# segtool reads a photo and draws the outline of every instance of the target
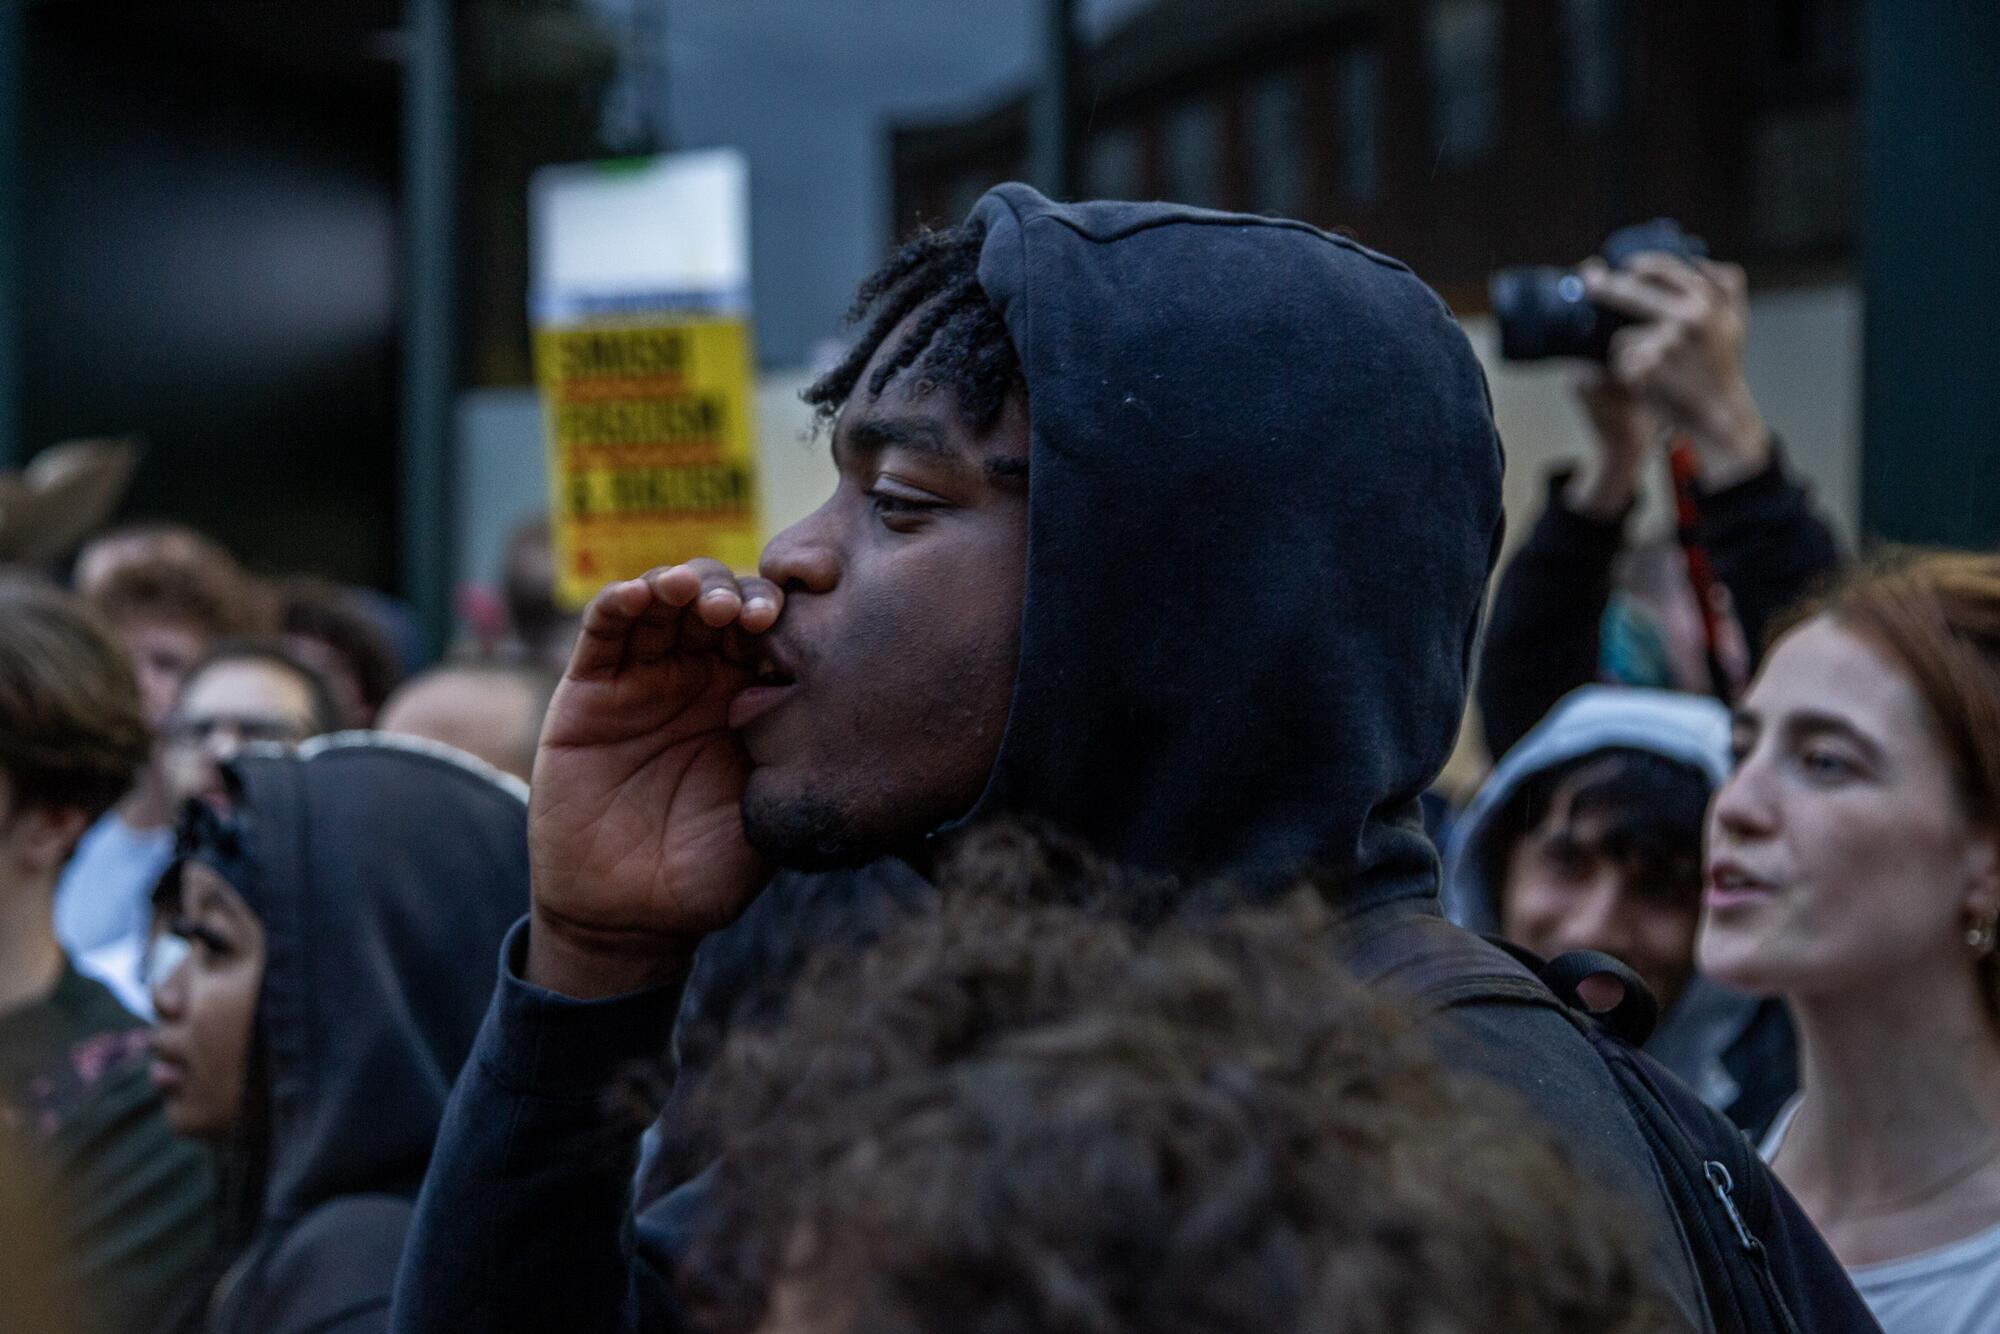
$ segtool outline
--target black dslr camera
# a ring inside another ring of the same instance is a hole
[[[1490,305],[1501,332],[1501,354],[1506,360],[1527,361],[1555,358],[1584,358],[1605,361],[1613,333],[1634,322],[1626,315],[1600,308],[1587,299],[1581,277],[1572,270],[1547,266],[1525,266],[1498,270],[1489,281]],[[1640,253],[1663,252],[1688,261],[1708,256],[1703,239],[1685,233],[1675,220],[1661,218],[1619,229],[1606,240],[1599,255],[1611,269],[1621,268]]]

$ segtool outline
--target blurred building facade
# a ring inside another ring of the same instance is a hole
[[[1669,215],[1750,270],[1755,291],[1747,372],[1761,404],[1845,534],[1860,529],[1861,299],[1855,254],[1859,230],[1860,0],[1696,0],[1669,5],[1607,0],[1161,0],[1076,59],[1077,196],[1178,198],[1221,209],[1291,215],[1344,232],[1409,262],[1466,320],[1487,367],[1510,460],[1506,488],[1514,536],[1524,534],[1542,499],[1545,467],[1590,449],[1561,367],[1500,364],[1486,310],[1488,273],[1503,264],[1576,262],[1621,224]],[[889,131],[896,231],[957,220],[988,185],[1032,171],[1030,95],[1027,90],[954,121],[898,125]],[[1664,488],[1657,487],[1646,522],[1664,524]]]
[[[1821,281],[1851,272],[1859,205],[1860,0],[1430,0],[1426,3],[1373,0],[1162,0],[1079,58],[1075,118],[1081,196],[1173,198],[1224,209],[1285,214],[1344,231],[1408,261],[1465,313],[1483,308],[1486,273],[1501,263],[1569,262],[1592,251],[1613,227],[1652,216],[1673,216],[1766,282]],[[1029,111],[1026,93],[955,122],[899,125],[890,133],[896,230],[958,218],[986,185],[1027,174]]]
[[[543,476],[526,323],[527,177],[542,164],[669,148],[668,106],[698,144],[725,141],[785,88],[808,87],[757,141],[823,145],[793,124],[852,93],[842,124],[881,149],[838,164],[870,203],[826,249],[827,178],[774,168],[753,185],[763,321],[786,332],[766,351],[760,409],[771,529],[809,508],[829,472],[795,397],[813,343],[871,257],[918,222],[952,221],[994,180],[1033,176],[1026,83],[957,114],[875,129],[885,108],[936,104],[945,83],[975,92],[1030,66],[988,30],[918,30],[950,21],[935,0],[830,0],[810,13],[709,0],[353,0],[303,7],[248,0],[0,0],[0,463],[74,435],[140,433],[151,446],[124,514],[179,517],[210,528],[265,570],[308,569],[403,592],[439,621],[454,578],[487,578],[504,527],[542,498]],[[1751,385],[1845,527],[1952,542],[2000,539],[2000,469],[1990,465],[2000,394],[1977,331],[2000,300],[2000,251],[1987,236],[2000,185],[1989,127],[2000,122],[2000,6],[1915,7],[1887,0],[1078,0],[1096,40],[1075,59],[1077,193],[1153,196],[1301,216],[1408,259],[1479,332],[1487,272],[1503,264],[1574,261],[1621,222],[1670,214],[1752,271]],[[1494,391],[1513,459],[1509,493],[1532,498],[1538,461],[1583,447],[1557,372],[1495,368]],[[908,102],[886,98],[891,64],[964,47],[978,52]],[[662,23],[694,29],[669,69]]]
[[[68,436],[139,435],[147,451],[122,516],[179,518],[214,532],[262,570],[307,570],[403,592],[436,619],[449,606],[442,555],[450,546],[455,397],[467,386],[528,382],[526,179],[539,165],[652,147],[647,120],[613,99],[631,46],[635,62],[652,47],[619,0],[360,0],[306,7],[248,0],[3,0],[11,35],[1,76],[17,131],[0,150],[0,192],[14,225],[0,230],[14,282],[0,354],[8,372],[0,446],[20,458]]]
[[[211,528],[256,557],[279,560],[303,528],[326,530],[315,554],[346,576],[393,580],[397,483],[398,197],[397,66],[366,48],[372,26],[395,26],[393,0],[331,8],[50,0],[26,5],[14,92],[22,121],[17,162],[19,309],[8,348],[20,378],[16,428],[23,454],[70,436],[137,434],[147,447],[125,514],[178,517]]]

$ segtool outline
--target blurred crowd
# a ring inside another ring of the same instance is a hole
[[[756,575],[694,560],[609,586],[580,617],[555,605],[548,525],[524,521],[452,654],[424,664],[409,611],[381,592],[249,570],[215,538],[165,519],[49,537],[0,526],[0,1327],[99,1334],[416,1330],[1123,1331],[2000,1331],[2000,555],[1844,551],[1746,384],[1747,281],[1735,265],[1663,252],[1578,267],[1579,290],[1617,325],[1574,378],[1591,451],[1550,475],[1538,511],[1501,557],[1498,444],[1480,370],[1439,302],[1392,260],[1284,223],[1227,228],[1165,206],[1062,207],[1003,186],[965,224],[915,239],[862,286],[853,351],[812,388],[842,479],[824,508],[773,541]],[[1473,784],[1439,783],[1467,703],[1487,759]],[[1668,494],[1664,527],[1638,519],[1649,488]]]

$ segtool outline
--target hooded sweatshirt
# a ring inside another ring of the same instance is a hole
[[[1255,889],[1312,864],[1360,904],[1434,895],[1437,857],[1423,831],[1416,800],[1447,759],[1456,736],[1484,586],[1501,534],[1501,451],[1480,366],[1444,303],[1399,262],[1297,222],[1147,204],[1054,205],[1023,185],[988,193],[973,213],[987,227],[978,278],[1013,335],[1030,402],[1030,537],[1019,677],[996,768],[976,814],[1024,811],[1046,817],[1120,861],[1183,872],[1220,873]]]
[[[1018,675],[997,762],[981,800],[959,825],[992,816],[1038,816],[1123,863],[1198,877],[1219,874],[1256,893],[1309,866],[1359,906],[1433,901],[1439,865],[1416,804],[1454,746],[1485,582],[1500,536],[1502,455],[1480,366],[1444,303],[1401,263],[1298,222],[1161,205],[1100,202],[1058,206],[1021,184],[988,193],[971,216],[985,228],[978,280],[1007,325],[1028,387],[1030,540]],[[774,977],[794,974],[814,947],[864,944],[930,888],[893,858],[857,876],[781,875],[737,924],[705,941],[675,1037],[684,1072],[702,1065],[731,1024],[770,1012]],[[649,1192],[676,1176],[648,1172]]]
[[[1016,684],[995,767],[969,818],[1040,816],[1114,858],[1152,869],[1226,876],[1255,895],[1310,867],[1354,916],[1437,911],[1438,857],[1423,831],[1417,798],[1447,759],[1459,723],[1485,582],[1501,537],[1501,453],[1481,369],[1446,306],[1401,263],[1301,223],[1152,203],[1054,204],[1023,185],[986,193],[972,215],[985,226],[978,281],[1005,321],[1027,388],[1030,441],[1027,573]],[[668,1276],[684,1219],[669,1200],[639,1213],[624,1247],[628,1180],[616,1162],[588,1172],[573,1147],[603,1134],[585,1093],[656,1049],[682,1001],[677,987],[587,1002],[551,995],[520,980],[517,930],[476,1060],[456,1092],[397,1292],[397,1329],[672,1328]],[[1593,1054],[1557,1014],[1523,1014],[1467,1025],[1459,1054],[1548,1110],[1634,1192],[1637,1224],[1674,1246],[1644,1149]],[[804,918],[845,900],[862,916],[880,901],[867,886],[782,875],[735,925],[704,943],[695,1006],[713,1014],[734,959],[737,985],[758,994],[770,938],[805,939]],[[911,871],[876,868],[859,878],[906,889]],[[1533,1055],[1549,1042],[1565,1048],[1563,1072]]]
[[[1256,894],[1310,867],[1355,909],[1433,904],[1440,872],[1417,802],[1454,747],[1484,588],[1501,536],[1501,450],[1480,365],[1444,303],[1400,262],[1301,223],[1160,204],[1056,203],[1013,183],[987,193],[971,214],[986,230],[977,276],[1006,323],[1028,388],[1030,535],[1018,676],[996,765],[981,799],[960,824],[994,816],[1038,816],[1123,863],[1197,877],[1217,874]],[[871,935],[894,918],[879,901],[922,902],[913,874],[899,861],[854,877],[780,875],[737,925],[705,941],[683,1016],[682,1052],[699,1058],[730,1019],[767,1010],[772,967],[794,971],[812,943]]]
[[[1494,817],[1533,776],[1613,747],[1647,752],[1685,765],[1702,774],[1712,792],[1728,776],[1730,720],[1727,709],[1714,699],[1652,689],[1592,685],[1570,693],[1501,760],[1454,827],[1445,858],[1445,912],[1452,921],[1475,932],[1499,930],[1498,892],[1485,876]],[[1796,1086],[1796,1048],[1782,1003],[1730,993],[1697,975],[1660,1021],[1645,1048],[1702,1097],[1754,1135],[1766,1125]]]
[[[221,1334],[295,1334],[382,1329],[401,1244],[452,1081],[466,1058],[493,986],[492,963],[503,934],[529,902],[524,786],[446,747],[343,732],[291,751],[248,752],[228,769],[235,816],[196,821],[185,838],[186,854],[214,866],[257,914],[265,931],[266,961],[253,1035],[264,1087],[249,1094],[248,1142],[234,1226],[240,1252],[213,1294],[209,1328]]]

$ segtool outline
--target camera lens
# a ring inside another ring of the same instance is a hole
[[[1608,336],[1604,315],[1587,300],[1582,280],[1571,270],[1543,266],[1502,269],[1493,274],[1489,287],[1490,304],[1500,331],[1502,356],[1509,360],[1526,361],[1562,357],[1602,356],[1602,343]]]
[[[1509,360],[1527,361],[1561,357],[1605,360],[1613,333],[1629,321],[1619,314],[1596,307],[1587,298],[1582,279],[1574,270],[1540,266],[1503,269],[1493,273],[1489,286],[1491,310],[1500,328],[1502,357]],[[1606,240],[1601,255],[1611,268],[1621,268],[1636,254],[1661,251],[1687,260],[1707,255],[1706,246],[1699,237],[1688,235],[1672,219],[1657,219],[1620,229]]]

